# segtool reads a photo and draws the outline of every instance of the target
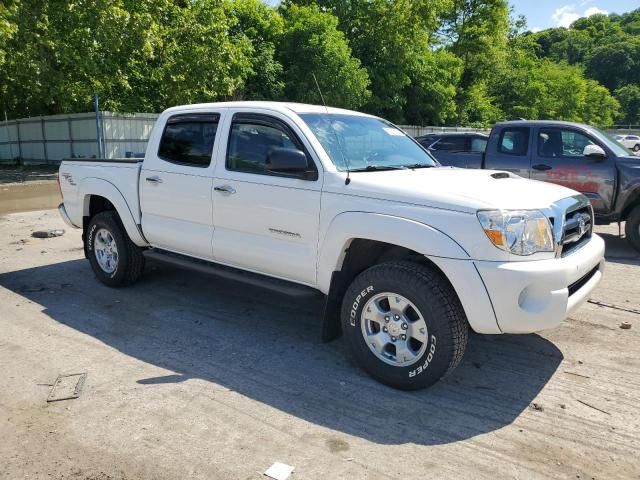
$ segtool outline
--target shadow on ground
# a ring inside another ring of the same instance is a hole
[[[564,356],[552,343],[537,335],[505,336],[472,336],[463,363],[451,376],[430,389],[417,392],[401,392],[383,386],[370,379],[355,366],[340,341],[324,344],[320,342],[321,298],[293,299],[243,285],[154,263],[139,283],[126,289],[109,289],[96,282],[85,259],[1,274],[0,285],[40,304],[51,319],[93,337],[127,355],[175,372],[162,377],[132,379],[147,388],[156,388],[194,378],[220,385],[306,421],[382,444],[446,444],[496,430],[511,423],[526,409],[555,372]]]
[[[606,233],[598,233],[605,241],[605,256],[607,261],[610,262],[631,265],[640,265],[640,252],[636,251],[629,243],[624,236],[620,236],[616,234]]]

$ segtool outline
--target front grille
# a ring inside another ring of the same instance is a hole
[[[589,241],[592,234],[593,224],[593,213],[590,205],[587,205],[566,213],[563,225],[561,239],[560,243],[562,248],[561,253],[563,257],[578,249]]]

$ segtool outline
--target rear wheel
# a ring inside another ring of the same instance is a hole
[[[626,220],[625,227],[625,231],[626,237],[628,241],[636,250],[640,251],[640,204],[633,209],[629,215]]]
[[[142,275],[144,268],[144,258],[142,254],[142,249],[137,246],[130,240],[117,215],[114,211],[106,211],[96,215],[90,220],[85,237],[85,247],[87,255],[95,275],[104,284],[113,287],[118,287],[133,283]]]
[[[465,349],[468,335],[468,324],[462,307],[453,289],[443,276],[433,268],[410,262],[391,262],[376,265],[362,272],[353,282],[344,297],[342,309],[342,322],[346,340],[358,364],[374,378],[383,383],[399,389],[412,390],[430,386],[455,368],[461,360]]]
[[[636,152],[640,151],[640,144],[636,144],[635,146],[634,144],[633,151]]]

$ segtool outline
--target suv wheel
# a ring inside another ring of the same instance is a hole
[[[629,215],[626,220],[625,227],[625,231],[626,237],[628,241],[636,250],[640,251],[640,204],[633,209]]]
[[[135,245],[129,238],[116,213],[112,211],[106,211],[96,215],[90,220],[85,237],[85,247],[87,255],[95,275],[104,284],[113,287],[123,286],[134,282],[142,275],[144,267],[144,258],[142,254],[142,249]]]
[[[634,144],[633,151],[635,152],[639,152],[640,150],[640,144],[636,144],[635,146]]]
[[[375,379],[392,387],[408,390],[424,388],[433,384],[455,368],[461,360],[466,346],[468,334],[468,323],[460,302],[447,280],[436,269],[410,262],[390,262],[376,265],[364,271],[353,281],[344,297],[342,308],[342,324],[346,340],[358,364]]]

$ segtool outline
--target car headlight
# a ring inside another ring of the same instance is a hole
[[[477,211],[477,216],[487,236],[494,245],[499,248],[517,255],[531,255],[538,252],[554,252],[553,230],[548,218],[541,212],[537,210],[486,210]]]

